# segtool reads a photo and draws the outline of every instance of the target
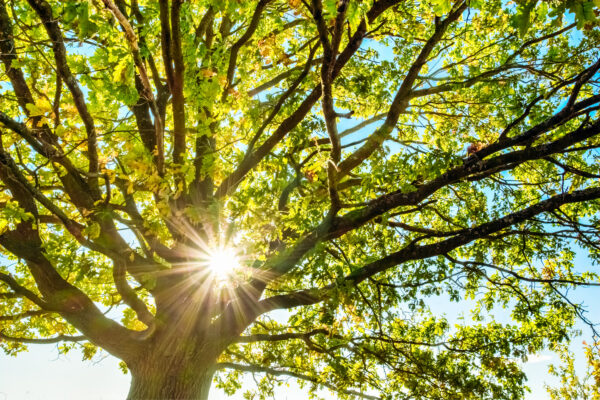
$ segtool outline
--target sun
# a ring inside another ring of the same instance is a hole
[[[222,278],[228,278],[236,270],[240,268],[240,262],[236,253],[232,248],[217,248],[210,252],[208,256],[207,265],[210,271],[216,276]]]

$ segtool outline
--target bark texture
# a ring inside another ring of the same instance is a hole
[[[156,351],[141,358],[130,366],[132,377],[128,400],[169,399],[181,399],[208,400],[212,379],[215,372],[215,364],[216,358],[214,352],[192,349],[186,350],[181,346],[169,346],[169,348],[160,351]]]

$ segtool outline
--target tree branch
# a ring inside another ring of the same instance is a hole
[[[591,188],[564,194],[558,195],[539,202],[520,211],[505,216],[496,220],[482,224],[476,227],[468,229],[462,233],[455,236],[439,242],[420,246],[412,244],[379,260],[365,265],[345,277],[343,281],[354,286],[375,275],[402,263],[409,261],[428,258],[440,255],[444,255],[459,247],[497,232],[516,224],[526,221],[539,214],[557,209],[566,204],[577,203],[585,201],[600,199],[600,188]],[[337,285],[330,285],[322,288],[314,288],[270,297],[258,302],[258,308],[261,314],[275,310],[315,304],[324,300],[334,292]]]
[[[155,137],[156,150],[157,154],[156,159],[156,163],[159,174],[162,175],[164,171],[164,134],[161,113],[154,96],[143,60],[141,56],[136,35],[128,20],[111,0],[103,0],[103,2],[116,18],[123,30],[133,56],[134,62],[138,70],[141,82],[143,88],[142,95],[148,102],[154,117]]]
[[[467,7],[467,1],[461,1],[459,4],[443,21],[436,25],[434,33],[425,43],[416,59],[410,67],[395,96],[390,107],[384,124],[380,127],[367,139],[366,143],[340,163],[338,169],[338,179],[342,178],[359,165],[373,153],[385,140],[394,129],[401,113],[405,111],[408,106],[410,99],[410,94],[421,70],[426,63],[430,54],[438,43],[443,37],[449,26],[458,19]]]
[[[182,49],[182,43],[180,21],[180,13],[183,0],[172,0],[171,15],[172,53],[174,66],[173,79],[171,90],[173,97],[172,101],[174,130],[173,133],[173,162],[177,164],[181,164],[183,160],[183,156],[186,146],[186,125],[185,112],[184,87],[184,63]]]
[[[265,8],[273,0],[259,0],[259,1],[255,9],[248,27],[244,34],[235,42],[231,49],[230,54],[226,77],[226,85],[223,92],[223,97],[226,97],[229,89],[232,85],[239,51],[252,36],[258,27],[261,15]]]
[[[242,161],[233,172],[224,179],[214,194],[216,198],[221,198],[233,192],[246,175],[263,159],[267,156],[274,147],[293,129],[299,124],[308,113],[321,95],[321,85],[315,87],[295,111],[278,126],[270,137],[258,148]],[[400,0],[380,0],[375,2],[371,8],[367,13],[367,18],[362,20],[357,30],[337,59],[333,68],[332,77],[335,78],[358,49],[367,33],[367,20],[371,23],[390,7],[398,3]]]
[[[46,344],[57,343],[65,341],[70,342],[78,342],[83,341],[88,339],[84,336],[77,336],[59,335],[55,337],[51,338],[32,338],[14,337],[6,335],[0,330],[0,340],[29,344]]]
[[[19,314],[9,315],[0,315],[0,322],[3,321],[16,321],[27,318],[36,316],[40,316],[46,314],[48,314],[48,311],[42,310],[30,310]]]
[[[22,296],[26,298],[31,301],[42,309],[50,311],[54,311],[50,304],[49,304],[40,298],[34,293],[28,289],[18,283],[13,277],[8,274],[0,273],[0,280],[6,284],[14,291],[16,295]]]
[[[298,379],[314,383],[315,384],[324,387],[333,391],[369,400],[381,400],[381,398],[352,390],[346,389],[338,389],[336,386],[326,382],[322,382],[317,378],[295,372],[267,367],[252,365],[245,365],[226,362],[216,364],[216,369],[232,369],[244,372],[257,373],[263,373],[275,376],[287,376]]]
[[[89,166],[88,171],[90,174],[89,180],[91,193],[96,200],[100,199],[100,191],[98,183],[98,178],[94,175],[99,173],[99,168],[97,142],[97,136],[94,121],[87,107],[83,93],[71,71],[67,61],[67,54],[62,34],[58,22],[53,16],[51,5],[44,0],[28,0],[29,4],[36,12],[42,21],[51,42],[57,70],[71,93],[77,110],[84,124],[87,135],[87,146]]]
[[[235,343],[252,343],[262,341],[273,342],[278,341],[282,341],[294,339],[305,339],[320,334],[327,335],[331,332],[325,329],[316,329],[309,332],[303,333],[294,333],[290,332],[281,334],[256,334],[244,336],[241,336],[235,339]]]

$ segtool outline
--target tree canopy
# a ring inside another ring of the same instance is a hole
[[[576,320],[586,321],[596,339],[593,321],[570,295],[574,287],[600,285],[594,265],[600,258],[599,80],[600,40],[598,1],[365,0],[153,1],[139,0],[0,0],[0,253],[0,346],[13,355],[32,343],[60,343],[63,351],[80,345],[89,359],[100,348],[121,359],[133,378],[129,398],[207,398],[212,381],[229,393],[239,390],[242,373],[258,376],[255,398],[266,398],[283,379],[295,378],[313,395],[326,388],[342,399],[518,399],[527,391],[521,361],[543,349],[561,350],[569,343]],[[564,394],[595,387],[577,380],[567,354]],[[592,378],[600,382],[600,368],[594,343],[587,348]],[[440,302],[466,310],[463,320],[453,321],[445,317]],[[575,264],[576,252],[587,254],[588,265]]]

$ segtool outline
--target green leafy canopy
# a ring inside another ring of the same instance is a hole
[[[554,397],[597,392],[599,364],[595,342],[586,346],[590,377],[577,380],[568,350],[577,320],[588,324],[594,341],[597,333],[583,306],[570,297],[575,287],[598,287],[600,182],[599,1],[365,0],[154,1],[138,0],[0,0],[0,347],[13,356],[32,343],[60,343],[61,352],[78,347],[89,360],[101,349],[122,360],[121,368],[133,376],[130,398],[206,398],[212,382],[230,394],[240,389],[242,374],[254,374],[257,385],[246,398],[268,398],[288,378],[296,379],[315,399],[326,389],[342,399],[518,399],[528,391],[523,365],[529,356],[549,349],[563,354],[564,365],[553,370],[565,384],[550,391]],[[464,310],[460,317],[444,314],[452,309]],[[584,254],[588,265],[574,262]]]

